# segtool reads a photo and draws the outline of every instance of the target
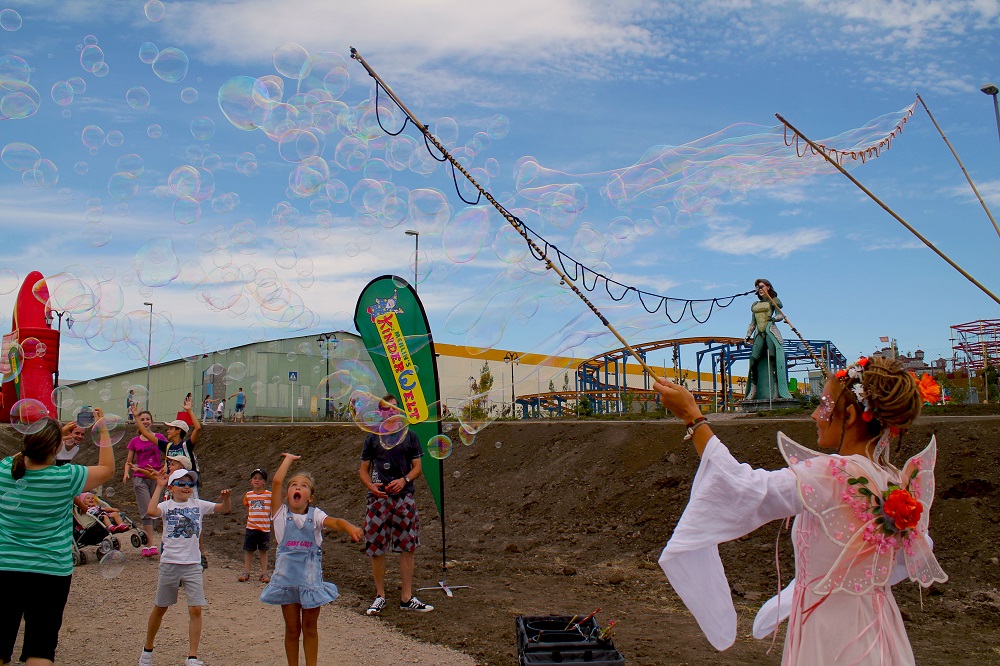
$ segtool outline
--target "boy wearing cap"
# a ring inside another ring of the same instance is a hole
[[[267,572],[267,555],[270,537],[271,492],[266,489],[267,474],[265,470],[259,468],[251,471],[250,480],[251,490],[244,495],[243,503],[248,512],[245,538],[243,548],[245,555],[245,565],[243,574],[238,578],[238,582],[245,582],[249,580],[254,551],[259,553],[261,573],[260,581],[266,583],[270,582],[270,578]]]
[[[200,563],[200,540],[203,516],[213,513],[227,513],[231,511],[230,490],[220,491],[220,503],[215,503],[193,498],[198,476],[194,471],[179,469],[168,476],[153,470],[157,485],[147,511],[152,518],[163,518],[162,551],[160,558],[157,590],[153,608],[148,621],[145,645],[139,660],[139,666],[152,666],[154,641],[166,610],[177,602],[178,590],[183,584],[189,608],[189,652],[185,666],[200,666],[204,663],[197,658],[202,626],[202,607],[207,605],[204,593],[203,570]],[[160,502],[160,496],[169,484],[172,499]]]
[[[195,445],[198,440],[201,426],[193,410],[191,398],[185,398],[183,407],[191,422],[191,426],[186,422],[179,419],[165,423],[167,442],[163,452],[166,458],[173,456],[185,456],[189,458],[192,464],[192,470],[199,474],[198,460],[194,454]]]

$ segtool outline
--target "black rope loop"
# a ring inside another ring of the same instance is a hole
[[[456,192],[461,200],[467,205],[474,206],[478,205],[482,197],[482,190],[478,187],[476,188],[478,192],[476,199],[472,201],[466,199],[461,191],[457,178],[456,169],[453,162],[451,165],[451,169]]]
[[[397,132],[391,132],[385,128],[381,119],[379,109],[379,91],[382,86],[376,81],[376,88],[375,103],[376,119],[381,130],[390,136],[397,136],[403,132],[409,122],[409,118],[404,112],[404,122]]]

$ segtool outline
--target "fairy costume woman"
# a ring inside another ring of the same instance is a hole
[[[728,648],[736,638],[736,615],[717,545],[743,535],[772,520],[794,517],[795,580],[759,611],[753,633],[763,638],[788,617],[789,621],[782,664],[914,664],[914,659],[890,585],[907,578],[925,587],[948,579],[934,557],[927,527],[934,493],[935,440],[898,470],[888,463],[888,443],[916,418],[924,398],[914,377],[893,360],[865,359],[828,381],[815,414],[819,447],[838,450],[837,455],[814,452],[779,434],[779,448],[789,466],[777,471],[758,470],[738,463],[702,419],[689,392],[666,381],[655,384],[665,406],[689,423],[701,461],[688,505],[659,561],[675,590],[695,616],[710,642],[719,650]]]

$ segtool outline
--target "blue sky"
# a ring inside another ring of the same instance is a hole
[[[450,172],[428,160],[414,140],[388,140],[371,126],[371,79],[348,55],[354,45],[422,121],[445,136],[498,197],[558,247],[623,283],[676,298],[710,298],[748,291],[758,276],[772,280],[793,323],[809,338],[830,339],[848,356],[877,349],[879,335],[895,336],[903,348],[945,353],[951,324],[996,316],[996,304],[940,260],[839,174],[792,153],[773,172],[747,166],[739,157],[768,140],[778,112],[814,139],[830,138],[911,105],[920,92],[990,205],[1000,205],[1000,149],[991,101],[978,88],[999,78],[995,45],[1000,7],[996,0],[897,2],[684,1],[425,3],[294,2],[7,2],[0,17],[0,60],[8,119],[0,120],[0,146],[31,144],[11,148],[0,171],[0,212],[6,241],[0,252],[0,313],[6,331],[14,298],[12,277],[38,270],[94,306],[80,313],[64,352],[62,375],[83,380],[143,364],[146,350],[143,301],[155,303],[154,361],[266,339],[346,328],[363,284],[384,272],[412,276],[413,242],[403,230],[420,229],[420,290],[438,341],[585,356],[619,345],[581,304],[504,232],[500,216],[466,208],[454,192]],[[985,285],[998,290],[997,236],[941,138],[919,105],[890,150],[851,172]],[[593,300],[632,343],[681,335],[742,336],[750,318],[747,297],[700,325],[645,313],[632,296],[620,304],[598,294]],[[656,195],[617,202],[607,195],[615,173],[641,180],[649,169],[628,169],[653,154],[664,171],[679,163],[676,148],[722,132],[729,143],[699,142],[698,165],[666,177]],[[270,132],[238,129],[240,113],[220,109],[219,92],[261,80],[256,106]],[[148,41],[162,56],[153,65],[142,61],[139,49]],[[182,70],[168,49],[180,50],[190,62],[183,80],[172,81]],[[322,87],[327,96],[292,97]]]

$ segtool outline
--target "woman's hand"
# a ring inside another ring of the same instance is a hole
[[[697,404],[693,395],[685,388],[668,380],[657,378],[653,386],[659,395],[661,404],[668,410],[686,423],[690,423],[703,415]]]
[[[72,421],[62,425],[62,438],[65,439],[71,437],[75,428],[77,427],[76,421]]]

